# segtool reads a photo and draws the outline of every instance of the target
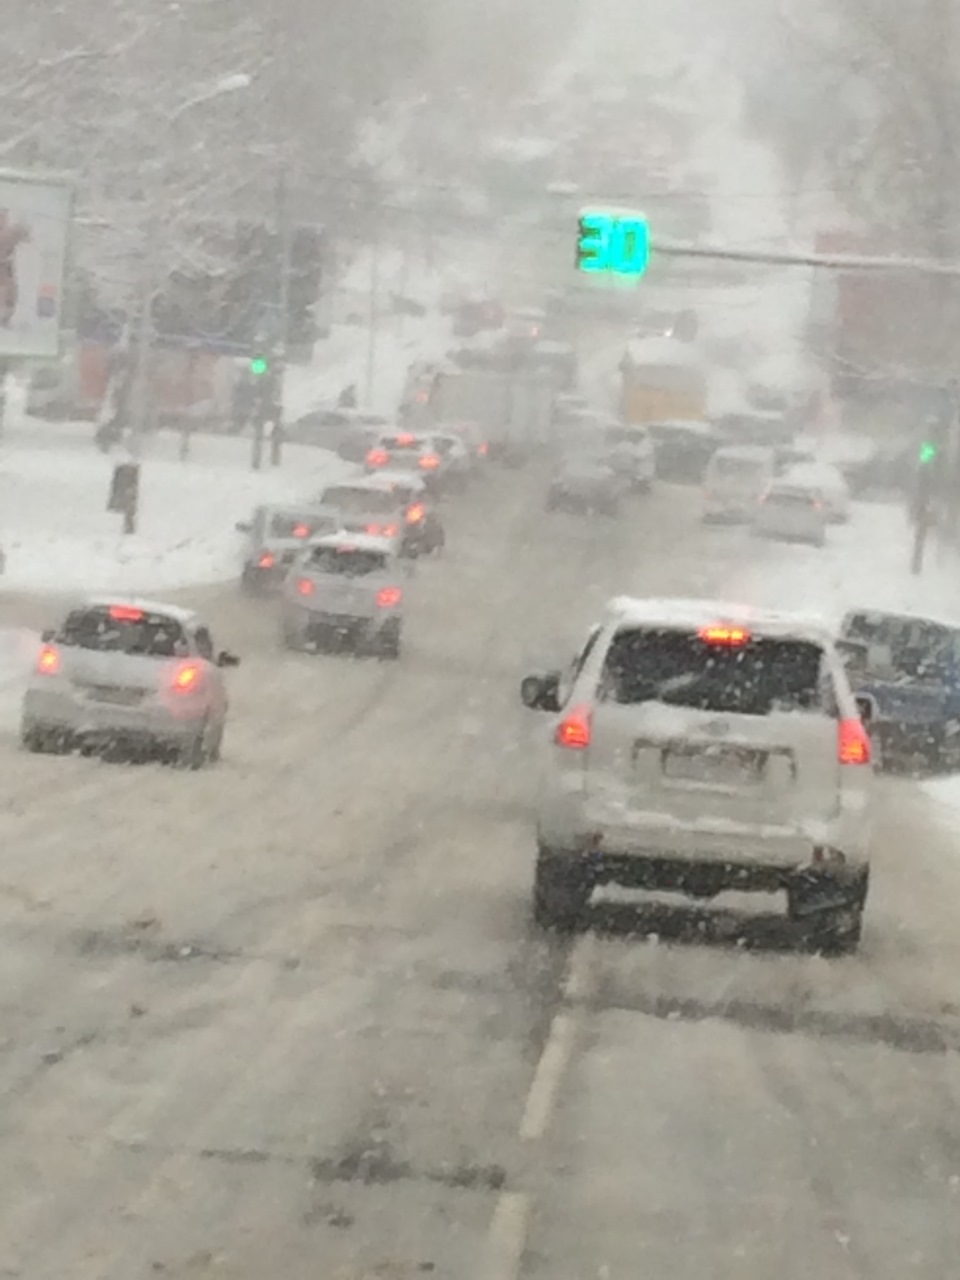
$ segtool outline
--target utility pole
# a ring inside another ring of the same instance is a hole
[[[374,227],[371,243],[371,263],[369,289],[368,334],[365,381],[365,401],[368,408],[372,408],[372,403],[375,384],[377,348],[377,331],[379,315],[379,285],[380,261],[379,223]]]

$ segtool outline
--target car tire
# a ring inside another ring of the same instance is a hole
[[[584,914],[591,891],[585,872],[574,860],[561,859],[541,848],[535,866],[533,892],[533,918],[537,927],[558,932],[570,932],[576,929]]]
[[[400,658],[402,646],[402,628],[401,624],[392,625],[388,623],[379,634],[377,645],[377,653],[380,658],[394,661]]]
[[[837,956],[852,954],[858,949],[862,937],[863,917],[863,909],[849,908],[828,911],[818,920],[813,939],[816,949],[825,955]]]
[[[69,737],[63,731],[39,724],[31,723],[24,725],[21,730],[21,744],[29,752],[35,754],[67,754],[70,749]]]
[[[209,722],[205,721],[202,726],[188,741],[177,748],[175,756],[175,762],[178,768],[185,770],[198,771],[206,765],[210,758],[210,749],[208,740],[210,732]]]

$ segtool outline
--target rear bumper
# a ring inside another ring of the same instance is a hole
[[[206,718],[206,707],[201,705],[192,713],[175,715],[156,703],[139,706],[127,707],[88,700],[68,692],[28,690],[23,700],[22,725],[54,729],[79,740],[131,740],[183,743],[193,737]]]
[[[287,615],[285,622],[288,630],[295,631],[304,643],[317,643],[337,639],[359,644],[376,639],[382,635],[399,629],[402,621],[401,614],[393,610],[385,609],[371,616],[356,616],[308,610],[302,610]]]

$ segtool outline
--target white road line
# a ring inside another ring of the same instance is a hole
[[[529,1198],[526,1194],[517,1192],[503,1192],[499,1198],[492,1218],[478,1280],[515,1280],[519,1275],[526,1242],[531,1207]]]
[[[564,1075],[572,1054],[580,1020],[579,1012],[570,1013],[560,1012],[554,1018],[528,1094],[518,1134],[523,1142],[530,1142],[542,1138],[549,1124]],[[593,981],[593,960],[595,945],[593,935],[588,934],[579,939],[574,948],[563,989],[564,999],[582,1001],[590,991]]]
[[[579,1020],[575,1015],[558,1014],[554,1019],[527,1098],[520,1126],[519,1135],[522,1141],[529,1142],[542,1138],[548,1126],[566,1067],[571,1057]]]

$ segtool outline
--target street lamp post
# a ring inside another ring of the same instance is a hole
[[[146,425],[153,310],[154,299],[161,285],[162,259],[159,248],[163,233],[162,211],[155,202],[147,223],[147,259],[144,267],[137,309],[135,353],[130,399],[131,429],[129,439],[129,451],[135,465],[140,466]],[[189,112],[229,94],[248,88],[254,81],[247,73],[236,73],[219,79],[206,89],[181,103],[171,114],[168,122],[174,139],[179,121]],[[124,512],[124,532],[135,533],[137,516],[136,487],[130,506]]]

